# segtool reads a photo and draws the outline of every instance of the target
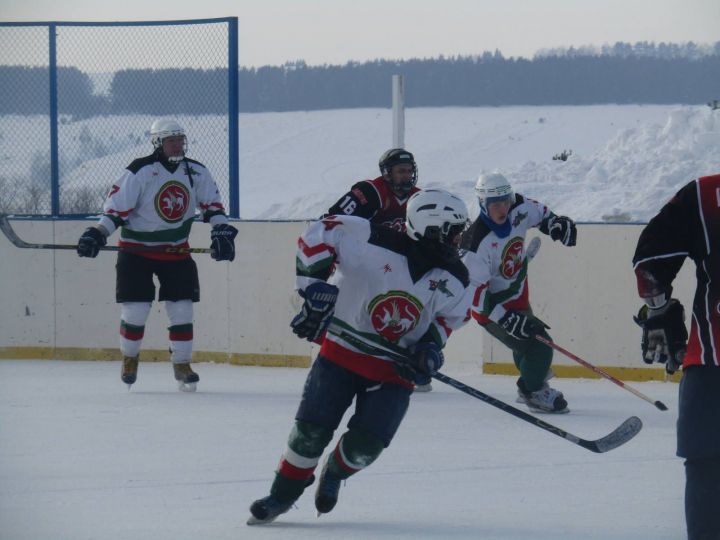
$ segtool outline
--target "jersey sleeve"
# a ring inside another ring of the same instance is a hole
[[[482,243],[478,248],[477,252],[468,252],[465,256],[464,261],[469,271],[470,280],[470,284],[469,288],[472,294],[471,301],[471,316],[480,324],[485,324],[491,320],[497,322],[506,311],[503,307],[501,303],[497,302],[489,287],[491,276],[492,278],[490,257],[483,249]]]
[[[194,163],[188,163],[188,167],[190,172],[193,176],[195,186],[198,208],[201,212],[203,217],[203,221],[215,225],[228,222],[227,216],[225,210],[217,185],[212,175],[208,169],[203,166],[199,166],[193,167]],[[196,172],[192,172],[198,169],[200,169]]]
[[[341,262],[346,258],[342,256],[346,254],[352,257],[361,257],[361,248],[366,244],[370,234],[370,223],[363,219],[356,219],[340,216],[330,216],[320,220],[312,222],[298,240],[298,247],[296,253],[296,289],[303,290],[312,283],[319,281],[327,281],[331,274],[335,264]]]
[[[357,183],[333,205],[329,209],[327,215],[344,215],[360,217],[369,220],[383,207],[378,193],[374,186],[368,181],[363,181]]]
[[[470,285],[462,289],[462,293],[458,295],[457,300],[439,311],[432,322],[428,331],[425,336],[421,341],[430,339],[442,347],[444,347],[452,332],[458,329],[468,322],[471,318],[472,288]]]
[[[142,193],[142,188],[141,183],[135,173],[127,168],[120,176],[112,186],[103,204],[103,215],[98,224],[104,228],[109,235],[126,222],[126,219],[135,208],[139,200]]]
[[[671,285],[686,258],[690,253],[694,220],[698,214],[697,185],[694,180],[682,188],[660,211],[647,225],[643,230],[638,241],[633,259],[634,270],[636,277],[639,296],[651,304],[661,305],[669,298],[672,291]]]

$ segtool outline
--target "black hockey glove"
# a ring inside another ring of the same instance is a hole
[[[553,215],[548,219],[546,224],[547,232],[553,241],[561,241],[566,246],[572,246],[576,245],[577,230],[574,222],[569,218],[565,216],[559,216]]]
[[[535,318],[513,310],[509,310],[499,319],[498,323],[509,335],[517,339],[526,340],[532,337],[539,332],[542,326]]]
[[[211,244],[210,249],[212,258],[218,261],[233,261],[235,257],[235,249],[234,240],[239,231],[230,224],[220,224],[213,227],[211,231]]]
[[[672,374],[680,368],[687,348],[688,333],[684,322],[685,318],[683,305],[676,299],[670,299],[665,305],[657,309],[650,309],[646,304],[641,308],[634,320],[643,330],[641,346],[644,363],[651,364],[656,362],[665,364],[666,373]]]
[[[106,236],[96,227],[89,227],[84,232],[78,241],[77,252],[80,257],[86,257],[95,258],[99,252],[99,248],[105,246],[107,242]]]
[[[444,357],[441,347],[434,342],[428,342],[424,341],[418,343],[411,348],[411,353],[406,362],[395,361],[395,367],[396,371],[400,377],[415,384],[428,384],[428,378],[438,372],[444,363]]]
[[[310,284],[304,291],[297,291],[305,299],[300,313],[294,317],[290,324],[294,333],[299,337],[312,342],[321,336],[331,321],[334,311],[334,307],[337,300],[338,290],[336,286],[321,281]]]

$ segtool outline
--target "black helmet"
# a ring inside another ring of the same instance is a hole
[[[392,148],[383,153],[379,161],[379,167],[381,174],[388,180],[393,166],[400,164],[408,163],[412,165],[412,176],[411,181],[397,186],[392,186],[393,188],[398,189],[408,194],[412,188],[417,184],[417,166],[412,153],[402,148]]]

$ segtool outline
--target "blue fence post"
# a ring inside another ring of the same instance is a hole
[[[229,150],[229,206],[230,217],[240,218],[239,193],[239,114],[238,91],[238,18],[233,17],[229,19],[228,46],[228,112],[229,120],[228,124]]]
[[[57,61],[56,24],[51,23],[48,25],[49,39],[49,90],[50,108],[49,112],[50,132],[50,151],[51,215],[56,217],[60,214],[59,201],[59,163],[58,140],[58,99],[57,76]]]

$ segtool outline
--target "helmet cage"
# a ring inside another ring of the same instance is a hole
[[[410,192],[417,182],[418,176],[418,169],[412,153],[402,148],[394,148],[385,152],[381,157],[379,161],[379,168],[381,173],[385,180],[389,184],[392,189],[397,190],[406,195]],[[400,164],[410,164],[412,167],[412,175],[410,180],[399,184],[393,184],[392,171],[393,167]]]
[[[165,121],[159,120],[154,122],[150,130],[151,142],[155,150],[162,152],[163,144],[164,139],[175,136],[183,136],[183,150],[181,156],[165,156],[169,161],[174,163],[182,161],[186,155],[188,147],[186,134],[184,130],[177,122],[170,120]]]

